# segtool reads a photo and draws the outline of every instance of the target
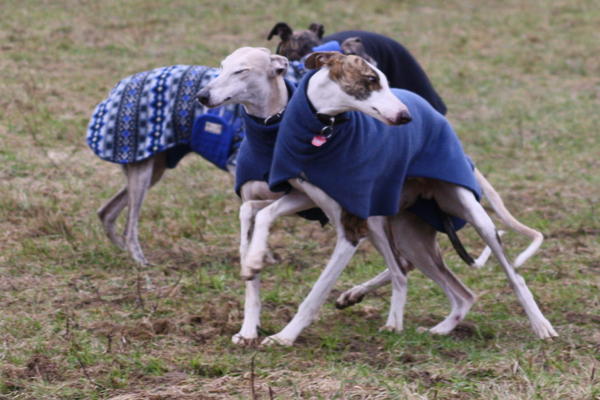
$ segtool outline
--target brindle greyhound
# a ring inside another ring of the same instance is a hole
[[[404,261],[417,267],[443,287],[454,306],[448,318],[430,330],[435,333],[449,333],[464,316],[472,304],[473,298],[469,290],[447,270],[435,242],[435,230],[414,216],[404,212],[418,197],[434,199],[443,211],[471,223],[490,248],[504,270],[511,286],[529,318],[534,333],[541,338],[548,338],[557,335],[551,324],[542,314],[524,280],[515,270],[505,255],[494,224],[472,192],[458,185],[434,179],[421,178],[408,180],[404,189],[399,213],[391,217],[369,217],[368,224],[383,220],[388,223],[393,244],[400,253],[398,267]],[[359,57],[342,55],[338,53],[313,53],[306,61],[307,67],[319,69],[308,81],[306,95],[302,89],[296,92],[296,96],[306,96],[318,114],[333,117],[341,113],[352,110],[362,112],[387,124],[398,124],[406,121],[407,108],[389,89],[385,75]],[[281,332],[266,339],[263,344],[276,343],[291,345],[300,333],[315,317],[337,278],[356,250],[357,244],[349,233],[344,220],[344,211],[341,206],[320,188],[312,184],[303,177],[289,179],[290,185],[308,196],[325,212],[336,227],[338,234],[336,247],[328,265],[292,320]],[[269,226],[277,215],[278,203],[286,200],[281,199],[257,213],[253,241],[266,241]],[[251,245],[247,258],[245,274],[250,277],[261,268],[260,256]],[[391,274],[406,287],[406,277],[402,268],[390,268]],[[422,135],[427,135],[427,125],[423,125]],[[337,136],[344,137],[343,127]],[[288,114],[285,118],[294,118]]]
[[[269,226],[275,218],[313,207],[317,204],[322,205],[336,224],[338,232],[338,245],[332,266],[341,260],[340,250],[347,247],[347,239],[344,243],[344,231],[340,224],[340,218],[336,210],[336,204],[323,193],[315,194],[319,190],[313,187],[308,189],[314,195],[310,198],[305,194],[303,184],[299,182],[291,192],[257,213],[252,245],[255,256],[253,270],[249,267],[247,241],[253,211],[262,207],[264,202],[254,207],[245,200],[240,210],[242,226],[241,252],[243,273],[252,280],[247,282],[244,322],[241,331],[232,338],[237,344],[258,338],[257,328],[260,324],[260,306],[258,274],[266,246]],[[267,117],[281,111],[287,103],[287,93],[277,88],[283,87],[282,77],[277,75],[276,80],[282,80],[278,85],[269,81],[268,76],[274,77],[268,66],[272,57],[266,49],[254,49],[244,48],[235,51],[223,61],[221,75],[199,94],[201,101],[211,107],[229,103],[241,103],[260,117]],[[473,296],[445,267],[437,250],[427,247],[425,256],[436,260],[435,268],[429,268],[426,264],[424,272],[444,288],[451,301],[453,309],[449,317],[430,331],[437,333],[447,333],[453,329],[473,303]],[[368,235],[393,271],[401,271],[400,264],[405,268],[411,265],[403,258],[395,255],[384,227],[386,218],[374,217],[368,220]],[[406,288],[406,276],[392,273],[392,280],[394,289],[391,308],[385,328],[398,331],[402,329],[402,317]],[[482,184],[485,193],[491,200],[492,206],[503,222],[513,229],[519,224],[501,204],[496,201],[499,197],[482,175],[478,173],[477,178]],[[404,223],[410,225],[407,229],[419,230],[419,222],[402,213],[396,227]],[[254,64],[253,58],[263,58],[262,64],[267,66],[262,72],[264,78],[256,79],[255,75],[260,73]],[[312,309],[321,305],[324,297],[312,293],[319,290],[316,286],[311,294]],[[301,331],[294,334],[276,337],[280,343],[291,344]],[[301,329],[311,320],[312,316],[301,313],[303,321]],[[324,273],[327,286],[332,285],[336,278]],[[404,247],[411,247],[405,244],[401,250],[411,254],[415,252]],[[265,181],[251,183],[267,188]],[[533,254],[520,254],[526,259]],[[265,87],[256,84],[261,81]],[[414,248],[424,249],[422,245]],[[414,189],[407,188],[406,193]]]

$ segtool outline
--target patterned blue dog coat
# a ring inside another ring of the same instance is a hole
[[[174,168],[181,159],[192,150],[197,152],[221,169],[226,169],[229,162],[233,165],[239,144],[244,133],[240,115],[241,105],[230,105],[211,110],[207,109],[194,100],[196,93],[218,74],[219,69],[203,66],[175,65],[138,73],[121,80],[111,91],[108,97],[97,106],[89,123],[86,141],[94,153],[104,160],[121,164],[135,163],[146,159],[156,154],[166,151],[168,168]]]

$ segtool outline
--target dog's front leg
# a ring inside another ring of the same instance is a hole
[[[262,209],[273,203],[273,200],[251,200],[247,201],[244,201],[240,207],[239,213],[240,225],[240,260],[245,260],[250,242],[251,233],[253,220],[257,212]]]
[[[297,313],[292,320],[282,331],[263,340],[262,345],[268,345],[279,344],[289,346],[293,344],[300,333],[317,317],[319,309],[323,305],[339,276],[355,253],[358,243],[352,243],[346,238],[345,231],[342,221],[342,210],[338,203],[336,202],[320,189],[303,180],[290,180],[292,186],[303,192],[313,200],[315,204],[321,208],[336,228],[337,239],[334,251],[325,269],[321,274],[305,300],[301,304]]]
[[[251,280],[246,281],[246,287],[244,309],[244,320],[240,331],[232,337],[232,342],[235,344],[243,345],[253,343],[258,337],[258,328],[260,325],[260,313],[261,309],[260,292],[260,278],[258,274]]]
[[[357,249],[357,245],[354,245],[347,240],[342,236],[338,238],[334,252],[325,269],[322,273],[306,298],[301,304],[297,313],[294,317],[282,331],[263,340],[262,345],[269,345],[278,344],[291,347],[304,328],[305,328],[316,318],[321,307],[323,305],[339,276],[351,259]]]
[[[262,270],[264,257],[268,250],[268,238],[270,226],[278,217],[292,214],[314,207],[314,202],[304,194],[293,189],[292,191],[258,212],[255,218],[254,229],[252,234],[248,252],[245,258],[241,260],[241,274],[244,279],[253,279],[255,275]]]

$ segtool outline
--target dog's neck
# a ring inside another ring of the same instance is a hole
[[[268,80],[268,86],[259,91],[252,102],[244,104],[247,113],[258,118],[265,119],[281,112],[285,109],[289,99],[288,91],[283,77],[278,75],[274,78]]]

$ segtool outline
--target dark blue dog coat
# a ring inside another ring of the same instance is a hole
[[[217,75],[218,69],[201,66],[175,65],[134,74],[120,81],[111,91],[108,97],[97,106],[88,126],[87,143],[98,156],[107,161],[122,164],[138,162],[162,152],[167,152],[167,167],[174,168],[183,156],[192,150],[197,152],[220,168],[225,169],[229,158],[236,152],[244,132],[240,117],[241,106],[237,105],[226,106],[208,110],[195,101],[195,94]]]
[[[399,126],[388,126],[362,113],[356,112],[345,113],[346,121],[334,126],[332,137],[319,148],[310,143],[325,125],[316,116],[306,94],[309,78],[316,72],[312,72],[303,78],[289,103],[280,127],[272,164],[269,183],[272,191],[284,191],[289,189],[288,179],[302,177],[323,190],[334,199],[348,212],[362,218],[379,215],[388,216],[398,214],[404,181],[410,177],[433,178],[463,186],[469,189],[479,198],[480,192],[470,161],[463,151],[460,141],[447,120],[418,95],[405,90],[393,89],[393,93],[407,106],[412,118],[410,123]],[[440,231],[444,231],[440,214],[435,202],[419,199],[411,210]],[[464,221],[455,220],[454,225],[457,230],[464,225]]]
[[[277,137],[280,124],[280,121],[275,122],[268,125],[249,115],[243,110],[242,115],[246,130],[245,137],[240,147],[236,165],[236,174],[235,191],[239,196],[242,185],[247,182],[255,180],[268,182],[275,144]],[[301,216],[310,220],[317,220],[324,224],[329,220],[320,209],[315,208],[298,213]],[[294,85],[290,82],[286,80],[289,96],[291,97],[294,90]]]

